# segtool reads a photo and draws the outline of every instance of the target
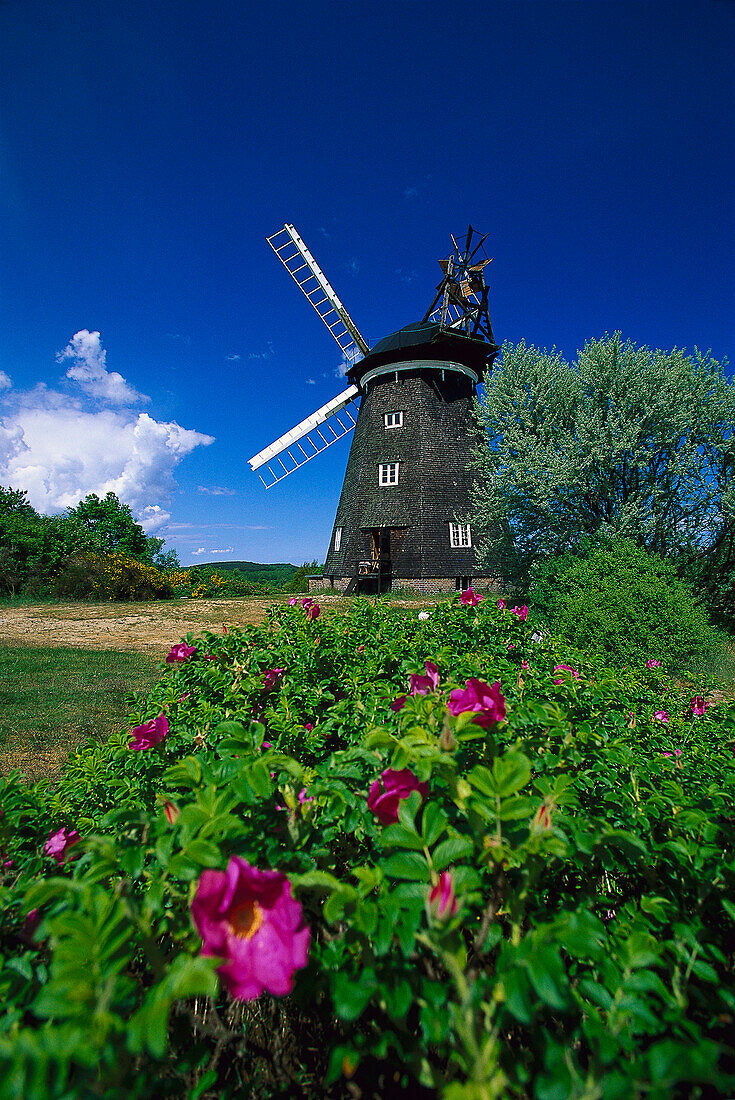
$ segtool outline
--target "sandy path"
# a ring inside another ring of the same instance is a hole
[[[236,626],[262,622],[267,608],[277,603],[286,602],[288,596],[257,599],[178,600],[130,604],[84,604],[76,603],[7,605],[0,607],[0,645],[15,644],[125,650],[145,652],[165,651],[188,632],[200,633],[205,630],[221,632],[223,625]],[[320,603],[339,602],[339,597],[320,597]]]

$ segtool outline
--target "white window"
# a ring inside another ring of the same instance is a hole
[[[386,413],[384,417],[385,428],[403,427],[403,412],[400,411]]]
[[[336,527],[334,535],[334,550],[339,552],[341,545],[342,527]]]
[[[399,465],[398,461],[393,463],[384,463],[379,465],[379,486],[398,485]]]
[[[471,547],[471,532],[469,524],[459,524],[450,522],[449,526],[450,532],[450,544],[451,548]]]

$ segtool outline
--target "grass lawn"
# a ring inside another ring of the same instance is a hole
[[[147,691],[157,677],[156,669],[161,657],[152,654],[69,648],[47,648],[13,645],[0,647],[0,771],[4,774],[17,767],[33,780],[57,775],[67,755],[91,734],[103,738],[120,729],[126,710],[125,697],[129,691]]]

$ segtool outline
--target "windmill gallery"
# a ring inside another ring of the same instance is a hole
[[[293,225],[287,224],[266,240],[333,335],[345,358],[349,387],[248,461],[268,489],[354,429],[354,434],[320,587],[327,585],[342,592],[368,594],[410,587],[428,593],[493,582],[477,561],[470,523],[471,455],[474,421],[472,407],[476,389],[498,353],[489,317],[484,240],[470,227],[462,248],[452,236],[453,251],[440,264],[443,276],[423,320],[406,325],[370,348]]]

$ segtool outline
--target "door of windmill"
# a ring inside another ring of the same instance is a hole
[[[387,528],[373,528],[369,530],[371,554],[371,558],[369,570],[363,569],[358,579],[358,592],[363,595],[374,594],[390,591],[392,575],[391,540],[391,530]]]

